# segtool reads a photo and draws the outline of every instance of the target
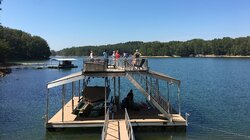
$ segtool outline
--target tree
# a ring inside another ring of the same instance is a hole
[[[191,56],[199,54],[208,55],[214,54],[215,55],[250,55],[250,37],[243,37],[234,39],[227,37],[220,39],[206,40],[198,39],[194,39],[186,41],[181,41],[159,42],[158,41],[152,42],[148,42],[132,41],[124,43],[113,44],[97,46],[87,46],[67,48],[59,51],[56,53],[60,55],[72,56],[76,56],[89,55],[89,51],[93,49],[94,55],[102,55],[102,53],[105,49],[108,50],[108,54],[111,55],[113,50],[119,50],[120,53],[126,52],[130,54],[134,53],[136,49],[139,49],[142,54],[148,56],[159,56],[169,55],[167,56],[177,55],[185,57]]]
[[[27,33],[20,30],[13,29],[1,26],[0,27],[0,47],[1,61],[10,60],[22,60],[41,59],[48,59],[50,55],[50,49],[46,41],[40,37],[38,36],[33,36]]]

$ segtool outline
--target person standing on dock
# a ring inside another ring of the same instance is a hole
[[[116,57],[115,61],[116,59],[116,65],[118,65],[118,60],[120,57],[120,55],[117,49],[115,56]]]
[[[139,59],[141,55],[141,54],[138,50],[137,48],[135,54],[134,52],[135,64],[138,65],[139,65]]]
[[[104,63],[108,69],[108,54],[106,48],[104,52],[103,51]]]
[[[129,108],[133,108],[134,104],[134,98],[133,100],[134,96],[132,88],[127,95],[127,97]]]
[[[93,61],[93,51],[91,49],[89,57],[91,61],[92,59]]]
[[[114,50],[113,52],[112,56],[113,64],[114,68],[115,67],[115,63],[116,55]]]

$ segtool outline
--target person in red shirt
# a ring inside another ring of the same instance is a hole
[[[115,63],[116,67],[118,64],[118,60],[120,57],[120,55],[117,49],[115,56],[116,60],[115,59],[116,65]]]
[[[116,54],[116,59],[118,60],[120,57],[120,55],[117,49]]]

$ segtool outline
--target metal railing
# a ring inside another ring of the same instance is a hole
[[[101,140],[105,140],[107,133],[108,126],[109,120],[109,110],[108,108],[105,116],[105,119],[102,131]]]
[[[153,84],[151,80],[150,81],[142,74],[141,74],[139,70],[132,73],[128,73],[128,75],[130,75],[143,89],[148,95],[150,101],[152,99],[160,105],[162,109],[163,109],[169,114],[171,113],[169,112],[173,110],[173,109],[170,105],[169,101],[164,97],[161,94],[157,86],[158,85]],[[128,65],[132,65],[134,64],[128,63]],[[174,83],[170,81],[170,85]]]
[[[107,59],[102,58],[104,57],[95,57],[91,59],[87,58],[86,57],[83,61],[84,65],[86,63],[101,64],[103,65],[106,67],[104,68],[109,68],[120,69],[128,71],[140,69],[141,70],[148,70],[148,63],[147,59],[144,58],[140,58],[128,57],[129,58],[122,57],[118,59],[117,59],[110,57]],[[141,67],[139,67],[143,59],[145,61]],[[105,66],[105,65],[109,65],[107,66]]]
[[[130,76],[139,84],[140,84],[140,85],[148,94],[148,98],[149,96],[150,100],[152,99],[156,101],[167,113],[170,113],[170,110],[172,110],[171,106],[170,105],[170,104],[165,97],[161,95],[160,91],[158,89],[154,84],[153,86],[153,83],[148,80],[141,74],[137,71],[136,73],[129,73]],[[147,85],[149,86],[146,86]]]
[[[135,139],[132,126],[130,120],[129,116],[127,112],[127,110],[125,107],[125,121],[126,127],[128,134],[128,136],[129,140],[135,140]]]
[[[169,114],[170,114],[170,110],[172,110],[172,106],[171,108],[170,104],[166,98],[162,96],[157,86],[150,80],[147,79],[150,77],[147,77],[140,73],[140,71],[136,71],[132,73],[128,73],[128,75],[130,75],[143,89],[148,95],[149,100],[153,99],[154,100]]]

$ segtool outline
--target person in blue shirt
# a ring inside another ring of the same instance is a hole
[[[108,54],[106,49],[103,53],[104,61],[105,64],[108,69]]]

